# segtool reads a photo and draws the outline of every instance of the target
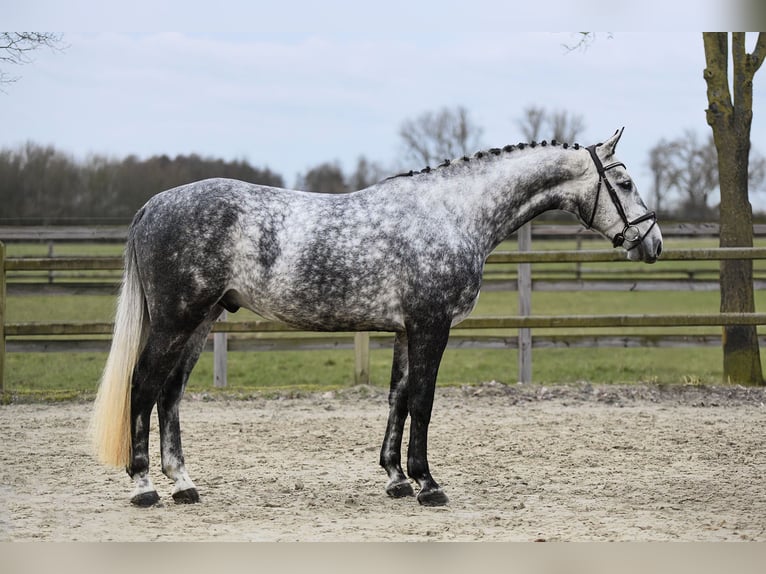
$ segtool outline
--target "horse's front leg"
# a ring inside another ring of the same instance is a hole
[[[408,349],[409,365],[408,388],[408,408],[411,418],[408,454],[408,474],[421,486],[417,498],[420,504],[428,506],[440,506],[448,504],[448,497],[431,475],[427,459],[427,448],[428,428],[430,421],[439,366],[449,336],[450,320],[435,321],[433,317],[423,318],[425,324],[419,325],[416,321],[408,330]]]
[[[396,498],[414,496],[414,491],[401,466],[401,446],[404,426],[408,412],[408,394],[407,390],[408,360],[407,337],[405,332],[395,334],[395,338],[389,398],[389,414],[387,426],[380,455],[380,464],[387,472],[389,479],[386,491],[389,496]]]

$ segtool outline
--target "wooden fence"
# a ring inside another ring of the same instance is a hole
[[[531,378],[531,351],[533,346],[556,346],[557,337],[531,339],[531,328],[659,327],[745,325],[766,325],[766,313],[603,315],[580,315],[540,316],[532,315],[523,300],[531,296],[532,283],[522,270],[518,277],[520,311],[517,316],[469,317],[457,327],[462,331],[519,329],[519,337],[450,337],[450,346],[461,348],[519,348],[519,381],[528,382]],[[111,322],[7,323],[5,316],[6,292],[6,276],[8,272],[121,270],[122,257],[70,257],[6,258],[4,245],[0,241],[0,391],[2,390],[6,347],[11,351],[38,351],[107,350],[113,326]],[[366,382],[369,376],[369,349],[391,346],[390,338],[372,337],[367,333],[352,334],[325,336],[306,335],[278,322],[259,320],[234,322],[225,320],[215,324],[213,338],[218,344],[219,353],[214,363],[225,369],[225,342],[230,350],[302,349],[355,348],[355,381]],[[522,239],[519,252],[508,251],[496,252],[489,256],[486,264],[523,265],[538,263],[584,263],[624,261],[624,253],[616,250],[542,251],[526,250],[526,243]],[[766,259],[766,248],[721,248],[665,250],[658,265],[674,261],[703,261],[731,259]],[[272,333],[293,331],[295,336],[256,339],[247,342],[226,340],[226,333]],[[720,338],[707,336],[684,336],[667,336],[668,344],[720,344]],[[613,344],[621,346],[655,346],[659,343],[654,336],[651,341],[636,335],[613,337]],[[564,342],[564,346],[592,345],[597,337],[580,337],[577,343],[570,337]],[[218,385],[226,385],[219,369],[216,374]],[[71,337],[89,337],[84,340]]]
[[[669,291],[683,290],[696,291],[712,291],[718,289],[718,268],[686,266],[682,269],[663,265],[653,267],[635,266],[632,271],[622,269],[616,274],[613,267],[588,266],[578,262],[563,269],[560,265],[552,269],[536,267],[534,276],[527,277],[535,291],[642,291],[646,290]],[[8,295],[115,294],[119,283],[118,267],[97,272],[63,266],[57,269],[40,270],[35,274],[27,273],[25,277],[13,276],[8,284]],[[124,226],[84,227],[0,226],[0,241],[47,244],[47,257],[54,258],[54,249],[60,245],[85,242],[123,244],[128,229]],[[603,241],[600,236],[578,225],[542,223],[523,227],[518,236],[520,249],[530,249],[530,240],[575,240],[578,251],[595,240]],[[531,272],[527,264],[513,266],[489,266],[485,274],[483,292],[517,290],[520,281],[525,281],[523,274]],[[719,225],[710,223],[663,223],[663,233],[667,239],[698,238],[716,238]],[[754,279],[756,289],[766,289],[766,269],[760,268],[756,273]],[[756,237],[766,237],[766,224],[756,224],[753,231]]]
[[[7,242],[81,242],[124,243],[127,236],[127,226],[102,225],[82,226],[28,226],[0,225],[0,240]],[[552,223],[535,223],[530,226],[533,239],[599,238],[598,234],[579,225]],[[670,223],[662,221],[663,236],[676,238],[685,237],[719,237],[719,227],[718,223]],[[755,223],[752,228],[756,237],[766,237],[766,223]]]

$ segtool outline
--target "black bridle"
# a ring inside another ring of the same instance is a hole
[[[619,166],[628,169],[622,162],[614,162],[604,167],[596,152],[596,145],[591,145],[586,148],[594,161],[599,177],[596,197],[587,228],[591,229],[595,216],[602,185],[603,182],[618,213],[625,226],[622,231],[616,234],[612,239],[613,247],[618,247],[627,243],[631,244],[625,249],[629,251],[638,246],[657,223],[656,211],[648,211],[632,221],[628,220],[624,209],[614,188],[606,176],[606,171]],[[642,236],[637,224],[652,219],[652,223]]]

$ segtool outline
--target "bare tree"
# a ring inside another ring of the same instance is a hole
[[[766,57],[766,33],[759,33],[753,51],[747,53],[745,32],[731,33],[731,50],[729,50],[729,33],[702,33],[706,64],[703,75],[707,86],[708,107],[706,111],[707,122],[711,126],[716,150],[720,184],[720,247],[751,247],[753,243],[752,207],[749,198],[749,164],[753,110],[753,78]],[[756,326],[724,326],[723,348],[724,354],[723,376],[725,382],[764,384]],[[753,284],[753,266],[751,260],[731,260],[720,262],[721,312],[753,312],[755,308]],[[731,52],[732,73],[729,74],[729,52]]]
[[[405,159],[419,164],[430,165],[471,153],[480,147],[481,134],[483,130],[473,124],[469,117],[468,111],[462,105],[452,109],[446,107],[436,112],[426,112],[413,119],[407,119],[401,125],[399,133],[403,143]]]
[[[32,62],[31,53],[42,47],[58,50],[62,49],[62,35],[48,32],[0,32],[0,65],[24,65]],[[11,75],[0,68],[0,86],[17,81],[20,77]]]
[[[542,138],[554,139],[561,142],[573,142],[585,129],[584,121],[581,115],[571,113],[565,110],[558,110],[551,112],[542,107],[533,106],[526,107],[521,118],[516,122],[527,141],[536,141]]]
[[[528,141],[535,141],[540,139],[544,122],[546,118],[546,112],[543,107],[529,106],[523,112],[523,117],[516,121],[524,137]]]
[[[668,194],[671,183],[672,155],[673,144],[663,139],[649,150],[649,157],[648,166],[653,176],[651,195],[653,199],[652,204],[656,212],[662,213],[665,198]]]
[[[695,132],[688,129],[682,137],[667,143],[663,152],[665,153],[664,164],[666,171],[668,189],[676,191],[679,197],[681,210],[687,218],[699,220],[709,219],[711,215],[709,211],[709,198],[718,188],[718,173],[715,160],[715,147],[710,137],[704,143],[700,143]]]
[[[376,162],[371,162],[364,156],[359,156],[355,170],[349,177],[347,185],[350,190],[359,190],[370,186],[384,178],[386,174],[385,170]]]
[[[703,74],[707,89],[706,119],[713,132],[721,193],[719,242],[721,247],[753,247],[752,205],[749,200],[749,160],[753,111],[753,79],[766,58],[766,33],[759,32],[752,52],[748,53],[746,47],[746,32],[731,32],[731,49],[728,32],[705,32],[702,36],[706,65]],[[723,376],[724,382],[764,384],[756,326],[738,325],[723,327]],[[755,308],[752,260],[725,260],[720,262],[720,276],[721,312],[753,312]],[[586,48],[596,38],[593,32],[581,32],[580,40],[574,48]],[[730,59],[732,64],[731,75],[729,71]]]
[[[572,114],[564,110],[553,111],[549,116],[548,121],[552,139],[564,142],[574,142],[585,129],[584,121],[582,116],[578,114]]]
[[[673,200],[681,218],[701,220],[709,220],[715,216],[714,206],[710,205],[711,198],[719,190],[719,181],[717,153],[712,136],[701,142],[694,131],[687,130],[682,137],[669,141],[662,139],[649,152],[648,166],[653,175],[653,205],[657,211],[661,211],[661,206],[671,207],[667,204]],[[749,187],[753,193],[763,189],[766,182],[766,159],[755,150],[751,148],[750,156]]]
[[[749,164],[748,185],[750,194],[761,193],[766,189],[766,158],[752,148],[751,149]]]

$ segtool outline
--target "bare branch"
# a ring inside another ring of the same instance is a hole
[[[760,68],[766,56],[766,33],[760,31],[754,50],[751,55],[751,65],[754,73]]]
[[[584,129],[584,121],[582,116],[578,114],[571,114],[565,110],[559,110],[550,114],[549,122],[551,131],[551,137],[559,141],[566,142],[574,142]]]
[[[32,61],[29,54],[41,47],[46,47],[50,49],[58,50],[62,49],[61,42],[63,37],[62,34],[34,32],[2,32],[0,35],[0,61],[16,64],[26,64]]]
[[[557,140],[561,142],[574,142],[584,129],[584,121],[581,115],[571,114],[565,110],[560,110],[553,112],[548,112],[545,108],[533,106],[525,108],[523,117],[516,121],[527,141],[536,141],[543,137]]]
[[[15,65],[24,65],[32,62],[31,53],[41,47],[45,47],[54,50],[62,50],[66,47],[62,45],[63,34],[43,32],[0,32],[0,63]],[[17,81],[20,77],[11,75],[0,69],[0,85]]]
[[[426,112],[414,119],[405,120],[400,127],[399,134],[403,141],[405,153],[408,159],[430,165],[471,153],[478,148],[482,129],[472,124],[467,110],[462,105],[453,109],[443,108],[437,112]]]
[[[569,44],[561,44],[567,51],[572,52],[578,50],[586,50],[595,39],[595,33],[591,32],[578,32],[577,42],[571,45]]]
[[[580,50],[585,52],[590,46],[596,40],[597,36],[596,32],[578,32],[577,40],[578,41],[571,45],[567,44],[561,44],[568,52],[572,52]],[[612,40],[613,34],[611,33],[607,33],[607,38]]]
[[[546,117],[546,112],[543,107],[530,106],[525,108],[523,117],[517,121],[524,137],[527,141],[531,141],[539,139],[541,134],[541,129]]]

